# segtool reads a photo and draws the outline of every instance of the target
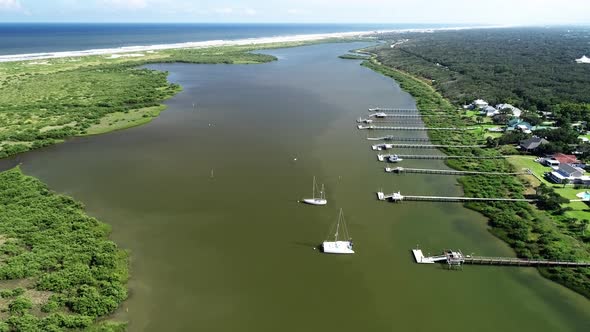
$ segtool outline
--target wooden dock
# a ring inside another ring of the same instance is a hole
[[[399,192],[390,194],[385,194],[382,192],[377,192],[377,198],[382,201],[400,202],[405,201],[416,201],[439,202],[530,202],[535,202],[538,200],[532,199],[504,198],[495,198],[473,197],[461,197],[439,196],[423,196],[407,195],[403,195]]]
[[[400,114],[390,113],[386,115],[386,117],[405,118],[413,118],[432,117],[451,117],[451,115],[447,114],[410,114],[404,113],[406,114]]]
[[[385,136],[381,137],[367,137],[367,140],[374,141],[400,141],[421,142],[427,142],[431,141],[431,139],[424,137],[426,138],[406,137]]]
[[[491,172],[469,171],[444,170],[436,169],[426,169],[410,168],[398,167],[394,168],[386,167],[385,171],[389,173],[399,173],[397,174],[405,173],[426,174],[449,175],[461,176],[466,175],[476,175],[499,176],[507,176],[526,175],[531,174],[531,170],[529,169],[519,172]]]
[[[469,131],[479,129],[476,127],[415,127],[393,126],[382,126],[370,125],[366,126],[362,125],[358,125],[357,128],[360,130],[383,130],[416,131]]]
[[[368,111],[371,112],[401,112],[403,113],[408,112],[412,112],[416,113],[421,112],[417,109],[407,109],[389,108],[382,108],[379,107],[375,108],[369,108]]]
[[[563,261],[553,260],[531,259],[527,259],[503,257],[468,256],[467,254],[464,259],[464,264],[493,265],[516,266],[534,266],[539,267],[543,266],[564,267],[590,267],[590,262],[583,262]]]
[[[464,156],[440,155],[408,155],[398,154],[397,157],[403,159],[417,159],[421,160],[423,159],[436,160],[459,159],[503,159],[507,157],[503,156],[474,156],[470,155]],[[383,155],[378,153],[377,157],[379,161],[384,161],[393,155],[389,154]]]
[[[378,144],[371,147],[375,151],[379,151],[397,148],[400,149],[416,149],[420,148],[427,149],[452,148],[463,148],[467,149],[474,148],[484,148],[488,145],[458,145],[436,144]]]
[[[449,267],[456,266],[460,266],[464,264],[481,265],[512,266],[552,267],[568,267],[572,268],[583,267],[590,267],[590,262],[582,262],[540,259],[513,258],[511,257],[494,257],[480,256],[464,255],[460,250],[454,251],[445,249],[441,255],[431,256],[425,256],[421,249],[413,249],[412,252],[416,263],[421,264],[448,263]]]

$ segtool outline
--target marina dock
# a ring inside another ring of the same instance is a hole
[[[436,160],[457,159],[504,159],[506,156],[460,156],[438,155],[404,155],[400,154],[396,155],[388,154],[378,154],[377,157],[379,161],[386,161],[390,157],[396,156],[403,159],[427,159]]]
[[[403,195],[399,192],[395,192],[391,194],[386,194],[382,192],[377,192],[377,198],[381,201],[401,202],[404,201],[419,201],[442,202],[536,202],[535,199],[504,198],[491,198],[461,197],[439,196],[423,196],[407,195]]]
[[[447,263],[449,267],[460,266],[464,264],[483,265],[518,266],[531,266],[540,267],[544,266],[549,267],[570,267],[574,268],[579,267],[590,267],[590,262],[561,261],[557,260],[531,259],[504,257],[492,257],[465,255],[460,251],[445,250],[442,255],[430,256],[425,256],[421,249],[413,249],[412,253],[417,264],[422,264]]]
[[[396,173],[400,174],[404,173],[427,174],[450,175],[462,176],[465,175],[479,175],[502,176],[509,176],[524,175],[531,174],[531,169],[526,169],[525,171],[517,172],[491,172],[469,171],[443,170],[437,169],[425,169],[411,168],[397,167],[393,168],[387,167],[386,166],[385,171],[389,173]]]
[[[372,145],[371,149],[375,151],[379,151],[386,150],[396,148],[420,148],[429,149],[450,148],[467,148],[465,149],[474,148],[484,148],[488,146],[484,145],[456,145],[434,144],[389,144],[383,143],[385,144],[380,144]]]

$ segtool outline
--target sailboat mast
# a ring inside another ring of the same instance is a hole
[[[342,214],[342,209],[340,209],[339,216],[338,218],[336,231],[335,236],[335,242],[339,241],[338,240],[338,237],[340,222]]]
[[[320,199],[325,199],[325,189],[323,183],[321,188],[320,195]]]
[[[312,194],[312,198],[315,199],[315,194],[316,180],[314,175],[313,180]]]

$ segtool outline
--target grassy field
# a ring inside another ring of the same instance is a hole
[[[543,183],[551,187],[561,196],[570,200],[576,200],[580,198],[575,195],[577,194],[586,190],[586,189],[575,188],[573,184],[569,184],[564,187],[563,185],[550,182],[542,175],[553,170],[549,167],[534,161],[536,157],[532,156],[511,156],[506,159],[517,169],[529,168],[536,176],[528,175],[522,176],[530,183],[531,187],[536,187]],[[570,207],[571,211],[566,211],[564,215],[569,218],[574,218],[578,220],[590,219],[590,210],[587,204],[583,202],[571,202],[563,205],[566,207]]]

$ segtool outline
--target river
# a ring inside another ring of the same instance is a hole
[[[455,177],[435,175],[395,175],[385,173],[366,140],[367,132],[355,129],[355,119],[374,106],[414,108],[414,100],[389,79],[360,66],[358,61],[340,59],[336,56],[364,44],[352,43],[320,45],[265,51],[278,57],[279,61],[261,65],[211,65],[167,64],[148,67],[170,72],[169,80],[181,84],[185,90],[165,103],[170,107],[149,125],[104,135],[72,139],[65,143],[17,156],[25,173],[38,177],[53,189],[83,202],[90,214],[113,226],[112,239],[131,253],[130,296],[116,316],[130,321],[129,331],[473,331],[582,331],[590,329],[590,301],[540,276],[534,268],[466,266],[461,271],[449,271],[442,266],[415,264],[409,250],[418,245],[434,254],[447,247],[483,255],[515,255],[505,244],[490,234],[484,217],[455,203],[414,203],[392,204],[376,201],[375,192],[379,189],[419,195],[462,195]],[[357,254],[349,256],[326,256],[313,249],[325,239],[342,206]],[[310,195],[313,175],[327,187],[328,207],[304,206],[296,201]],[[415,160],[402,162],[405,167],[446,168],[441,161]],[[418,136],[426,133],[407,132],[402,135]]]

